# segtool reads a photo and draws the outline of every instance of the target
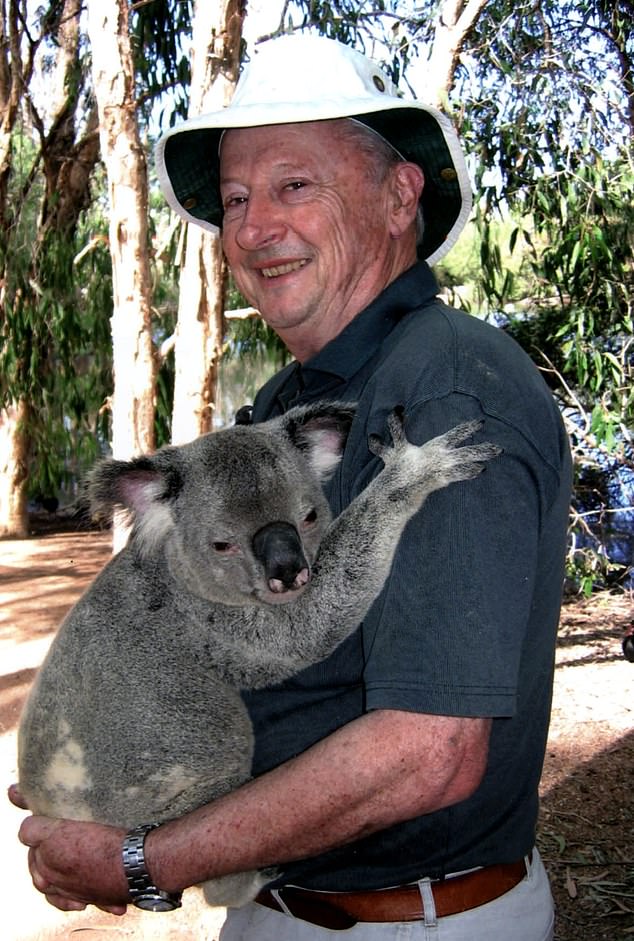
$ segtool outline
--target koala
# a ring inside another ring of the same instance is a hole
[[[63,622],[33,685],[19,725],[19,786],[31,809],[40,814],[101,822],[124,827],[173,819],[238,787],[249,779],[253,747],[252,726],[239,691],[273,685],[329,655],[359,625],[387,579],[400,534],[432,491],[476,476],[500,450],[488,443],[457,447],[479,429],[479,422],[470,422],[417,448],[406,440],[400,414],[389,417],[390,444],[372,435],[368,446],[385,466],[334,522],[321,486],[339,463],[355,410],[349,404],[327,403],[292,409],[283,416],[258,425],[239,425],[130,461],[104,460],[92,472],[88,488],[93,510],[111,513],[118,505],[130,512],[132,527],[127,545],[108,563]],[[271,877],[270,872],[233,875],[204,884],[209,904],[239,906],[252,898]]]

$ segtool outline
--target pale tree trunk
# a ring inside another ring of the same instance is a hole
[[[466,39],[486,5],[487,0],[442,0],[436,13],[433,41],[430,56],[424,68],[425,101],[438,107],[446,106],[448,93],[452,86],[460,55]]]
[[[27,419],[28,407],[25,399],[0,411],[0,537],[25,538],[28,534],[28,522],[26,484],[28,477],[28,436],[23,431]]]
[[[181,273],[178,317],[175,335],[175,383],[172,422],[172,442],[180,444],[212,429],[217,383],[218,364],[221,353],[223,334],[224,283],[222,254],[218,237],[195,226],[188,226],[185,260]],[[228,103],[237,79],[240,47],[245,5],[243,0],[224,0],[216,4],[203,0],[197,0],[192,36],[192,74],[189,116],[221,108]]]
[[[148,254],[148,190],[146,157],[140,140],[137,122],[133,62],[130,41],[128,0],[88,0],[88,18],[92,57],[92,69],[99,116],[101,152],[106,169],[109,200],[109,238],[113,283],[113,311],[111,326],[113,346],[112,449],[114,457],[126,460],[154,448],[154,409],[156,362],[151,335],[151,279]],[[125,517],[116,512],[113,530],[113,547],[116,552],[124,545],[128,535]]]
[[[101,153],[106,168],[109,199],[109,240],[113,274],[113,313],[111,323],[113,344],[114,395],[112,399],[113,453],[116,458],[127,459],[152,449],[154,444],[154,403],[156,366],[151,336],[151,281],[148,254],[148,191],[146,159],[140,139],[137,123],[133,65],[129,32],[129,0],[88,0],[88,19],[92,56],[93,79],[99,114]]]

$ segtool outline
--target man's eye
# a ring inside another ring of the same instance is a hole
[[[302,189],[308,184],[303,180],[293,180],[286,184],[285,187],[286,190],[295,191]]]
[[[247,197],[244,195],[234,195],[226,198],[223,202],[223,206],[225,211],[229,209],[241,206],[247,202]]]

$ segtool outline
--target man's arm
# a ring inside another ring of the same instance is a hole
[[[290,761],[225,796],[151,832],[146,840],[146,859],[151,876],[161,888],[173,892],[221,875],[273,866],[316,855],[418,815],[432,812],[468,798],[479,785],[486,766],[490,720],[423,715],[401,711],[381,710],[364,715]],[[35,816],[23,822],[19,838],[30,847],[29,860],[34,884],[59,908],[77,907],[68,900],[120,909],[129,898],[121,861],[122,830],[93,824],[61,822]]]

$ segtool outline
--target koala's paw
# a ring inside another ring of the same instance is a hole
[[[470,438],[482,429],[483,423],[479,421],[471,421],[460,425],[426,443],[421,449],[421,458],[428,463],[429,474],[435,490],[456,481],[471,479],[480,474],[488,462],[502,453],[502,448],[489,442],[459,447],[462,442]]]
[[[393,452],[400,450],[407,446],[408,442],[404,430],[404,408],[398,405],[388,416],[387,422],[391,443],[386,444],[379,435],[375,434],[370,435],[368,439],[368,446],[371,452],[380,457],[386,464],[393,456]]]
[[[402,407],[393,411],[388,419],[388,427],[392,440],[392,446],[386,445],[377,435],[370,436],[369,443],[370,450],[382,459],[386,467],[391,465],[395,471],[398,467],[416,491],[420,485],[427,493],[456,481],[470,479],[481,473],[487,462],[498,456],[503,450],[490,442],[459,447],[462,443],[482,429],[484,422],[477,420],[464,423],[418,447],[409,443],[405,435],[403,425],[404,413]]]

